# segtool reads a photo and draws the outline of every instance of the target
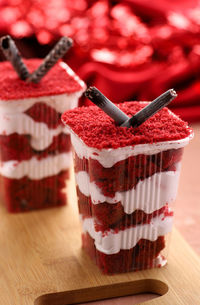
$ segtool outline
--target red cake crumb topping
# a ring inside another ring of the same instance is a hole
[[[155,143],[165,141],[179,140],[185,138],[191,134],[191,130],[186,123],[176,116],[171,114],[167,108],[164,108],[145,122],[140,126],[136,128],[131,127],[131,128],[117,126],[112,118],[111,118],[96,106],[83,107],[67,111],[62,116],[63,123],[69,126],[84,142],[87,146],[99,149],[125,147],[125,146],[148,143]],[[118,107],[130,117],[147,105],[147,102],[125,102],[118,105]]]
[[[5,61],[0,63],[0,99],[5,100],[12,100],[35,97],[54,95],[62,94],[67,93],[73,93],[79,91],[83,89],[78,81],[74,79],[74,77],[70,75],[57,63],[42,79],[38,84],[28,83],[20,79],[12,66],[9,62]],[[29,59],[27,60],[23,59],[28,68],[30,72],[32,72],[37,69],[43,60],[39,59]]]

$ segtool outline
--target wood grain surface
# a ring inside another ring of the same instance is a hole
[[[175,229],[172,235],[168,265],[163,268],[111,276],[103,275],[88,257],[81,249],[80,229],[77,209],[77,205],[73,177],[68,185],[69,203],[66,207],[15,215],[6,213],[4,207],[0,206],[0,288],[0,305],[65,305],[128,295],[144,292],[156,293],[162,296],[144,303],[150,305],[200,305],[200,259]],[[186,199],[190,200],[187,217],[190,213],[192,203],[200,192],[196,192],[196,196],[181,195],[183,185],[180,185],[176,208],[180,209],[179,205]],[[183,162],[191,162],[186,166],[191,173],[191,165],[195,158],[187,157],[187,152]],[[189,181],[184,190],[191,191],[196,189],[194,185],[190,186]],[[183,164],[182,175],[185,175],[184,170],[185,164]],[[111,299],[108,304],[114,304]],[[190,180],[197,185],[197,181]]]

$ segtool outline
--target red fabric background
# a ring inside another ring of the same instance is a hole
[[[190,122],[200,120],[200,6],[198,0],[161,0],[157,1],[139,0],[110,1],[106,0],[93,1],[89,0],[60,1],[52,0],[43,2],[34,0],[18,1],[0,1],[0,33],[13,35],[24,57],[44,57],[62,35],[71,36],[74,40],[74,48],[63,58],[88,85],[94,85],[113,101],[117,103],[126,100],[151,100],[170,88],[174,88],[179,95],[169,106],[184,119]],[[81,104],[90,104],[88,100],[82,98]]]

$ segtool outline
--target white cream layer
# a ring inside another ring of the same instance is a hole
[[[90,196],[93,204],[98,204],[102,202],[107,202],[113,204],[120,201],[124,208],[124,212],[128,214],[132,213],[136,210],[141,210],[148,214],[153,212],[161,208],[166,205],[166,203],[170,204],[175,200],[177,192],[181,164],[180,162],[176,164],[176,171],[171,171],[156,173],[150,177],[147,178],[142,181],[139,181],[135,188],[122,192],[116,192],[113,198],[103,195],[100,188],[94,182],[90,182],[89,176],[87,172],[81,171],[75,174],[76,182],[81,193],[87,197]]]
[[[61,132],[68,133],[64,126],[59,126],[55,129],[48,128],[47,124],[43,123],[35,122],[31,117],[24,113],[36,103],[43,103],[50,107],[54,109],[59,113],[62,113],[67,110],[78,106],[78,99],[82,94],[85,88],[84,82],[71,70],[67,64],[61,62],[60,64],[67,72],[70,75],[79,83],[82,89],[79,91],[74,93],[36,97],[37,98],[30,98],[15,100],[8,100],[6,101],[0,100],[0,135],[9,135],[15,133],[27,135],[31,135],[31,147],[36,150],[44,150],[52,143],[53,137],[59,135]]]
[[[93,218],[87,218],[82,221],[83,232],[88,232],[91,237],[95,240],[94,242],[96,247],[99,251],[109,255],[109,254],[113,254],[118,253],[121,249],[125,249],[124,250],[133,248],[138,242],[141,239],[146,239],[152,241],[154,241],[160,236],[166,235],[168,233],[172,230],[173,218],[172,216],[168,216],[164,218],[163,214],[153,218],[149,224],[143,224],[123,230],[122,230],[117,233],[113,231],[109,231],[105,233],[95,231],[94,221]]]
[[[39,151],[43,150],[50,146],[53,141],[53,136],[57,136],[61,133],[67,133],[66,129],[61,125],[54,129],[49,129],[47,125],[48,124],[36,122],[29,116],[24,113],[17,113],[2,115],[0,112],[0,122],[1,120],[0,129],[0,134],[3,135],[9,135],[13,133],[16,133],[22,135],[29,135],[31,136],[30,143],[31,147],[36,150]]]
[[[7,115],[12,114],[16,112],[20,113],[25,112],[30,108],[36,103],[41,102],[39,103],[43,103],[52,108],[56,111],[62,114],[65,110],[72,109],[77,106],[77,102],[83,91],[82,90],[77,92],[68,94],[53,95],[36,97],[32,98],[28,98],[16,100],[0,100],[0,112],[2,115],[9,114]]]
[[[152,155],[157,154],[170,149],[177,149],[186,146],[189,142],[193,135],[191,135],[186,138],[179,140],[175,141],[171,141],[161,142],[153,144],[139,144],[134,146],[130,146],[122,147],[115,149],[104,149],[100,150],[87,146],[68,126],[67,128],[71,135],[71,140],[75,151],[79,158],[81,159],[85,158],[88,159],[90,158],[98,161],[103,167],[108,168],[112,167],[116,163],[120,161],[124,160],[132,156],[135,156],[141,154],[148,155]]]
[[[29,160],[18,162],[20,161],[13,160],[5,162],[0,163],[0,174],[5,177],[13,179],[20,179],[26,176],[31,179],[42,179],[51,176],[59,174],[60,171],[69,169],[71,162],[71,154],[70,152],[68,153],[62,153],[55,156],[49,156],[40,160],[39,160],[35,157],[34,157]]]

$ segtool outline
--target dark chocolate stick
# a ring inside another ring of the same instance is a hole
[[[37,70],[32,73],[28,79],[28,82],[31,82],[38,83],[41,79],[56,63],[59,59],[63,57],[65,53],[69,50],[73,43],[73,40],[70,38],[66,37],[62,37],[55,46],[45,58],[43,62],[38,68]]]
[[[107,98],[95,87],[90,87],[86,90],[85,95],[88,99],[89,99],[96,105],[100,108],[112,118],[113,118],[115,122],[119,125],[121,125],[121,124],[129,119],[129,117],[123,112],[114,104]]]
[[[159,111],[164,107],[168,105],[173,99],[177,97],[177,94],[175,90],[174,89],[170,89],[158,97],[154,100],[148,105],[141,110],[132,117],[127,120],[120,125],[120,126],[125,127],[137,127],[143,123],[149,118]]]
[[[0,45],[1,49],[5,56],[8,61],[10,61],[14,68],[17,73],[22,80],[24,80],[28,78],[30,74],[26,66],[22,60],[20,53],[15,44],[15,43],[9,35],[1,37],[0,41]]]

